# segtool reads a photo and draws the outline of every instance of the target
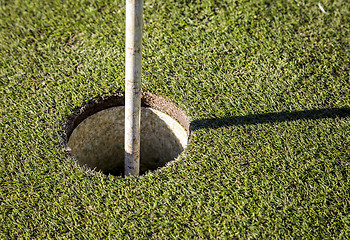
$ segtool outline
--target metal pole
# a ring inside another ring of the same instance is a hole
[[[126,57],[125,64],[125,175],[128,176],[132,175],[139,176],[140,154],[140,129],[141,107],[141,69],[142,47],[142,33],[143,17],[142,12],[143,4],[143,0],[126,0],[126,40],[125,53]]]

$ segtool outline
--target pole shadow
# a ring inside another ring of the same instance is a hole
[[[191,122],[190,127],[191,131],[208,128],[214,129],[224,127],[247,125],[262,124],[276,122],[283,122],[301,120],[311,120],[327,118],[344,118],[350,116],[350,108],[345,107],[343,108],[337,108],[317,109],[298,111],[287,111],[271,113],[259,114],[252,114],[244,116],[235,116],[229,117],[201,119],[195,120]]]

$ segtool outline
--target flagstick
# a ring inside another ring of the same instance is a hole
[[[142,47],[142,35],[143,15],[142,17],[143,0],[126,0],[126,25],[125,68],[125,176],[132,176],[130,175],[139,176],[140,156],[140,129],[141,107],[141,69]]]

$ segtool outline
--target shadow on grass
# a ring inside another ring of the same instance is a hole
[[[233,126],[244,125],[261,124],[275,122],[282,122],[300,120],[304,120],[313,119],[311,120],[326,118],[344,118],[350,116],[350,108],[346,107],[342,108],[318,109],[299,111],[293,111],[289,112],[287,111],[275,113],[257,114],[252,114],[244,116],[238,116],[228,117],[209,119],[200,119],[192,121],[190,127],[192,131],[205,128],[216,128]]]

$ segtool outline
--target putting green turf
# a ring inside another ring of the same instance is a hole
[[[143,75],[143,90],[166,96],[172,100],[191,117],[193,130],[188,148],[175,164],[138,178],[120,178],[83,170],[68,157],[61,142],[66,118],[76,109],[100,96],[104,97],[118,91],[123,91],[125,3],[121,1],[91,0],[66,1],[38,0],[0,0],[0,129],[1,133],[0,198],[0,239],[39,238],[75,238],[79,239],[104,238],[156,238],[215,238],[268,239],[272,238],[345,239],[350,237],[350,74],[350,6],[346,0],[299,1],[267,0],[235,1],[214,1],[144,0]]]

